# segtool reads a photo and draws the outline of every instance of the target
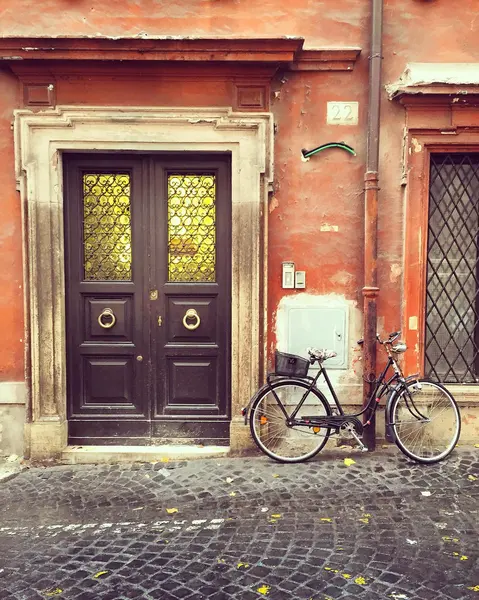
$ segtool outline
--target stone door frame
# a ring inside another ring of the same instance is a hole
[[[27,399],[27,420],[25,434],[25,456],[32,458],[57,457],[67,446],[66,391],[65,297],[62,151],[139,151],[230,152],[232,159],[232,400],[231,447],[241,444],[243,428],[240,409],[257,387],[264,357],[264,310],[266,278],[266,205],[273,178],[273,117],[271,113],[240,113],[228,108],[85,107],[60,106],[40,112],[20,110],[15,112],[15,141],[16,175],[21,197],[24,229],[25,320]]]

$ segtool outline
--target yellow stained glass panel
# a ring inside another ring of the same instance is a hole
[[[212,175],[179,174],[168,176],[168,278],[170,282],[214,282],[216,278],[216,177]]]
[[[84,257],[84,280],[123,281],[132,279],[131,215],[130,198],[130,176],[126,174],[83,174],[83,235]]]

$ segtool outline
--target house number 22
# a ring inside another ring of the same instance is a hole
[[[358,125],[359,102],[327,102],[327,124],[336,125]]]

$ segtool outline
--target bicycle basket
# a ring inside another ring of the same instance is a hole
[[[299,356],[281,352],[276,350],[275,355],[275,374],[283,376],[304,377],[307,375],[310,364],[309,360],[303,358]]]

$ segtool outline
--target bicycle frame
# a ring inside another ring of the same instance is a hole
[[[279,380],[283,377],[278,377],[273,374],[267,376],[267,382],[270,389],[286,419],[291,422],[295,420],[296,416],[301,409],[308,396],[313,388],[317,388],[317,381],[322,376],[330,392],[339,415],[351,418],[357,418],[367,413],[363,426],[369,426],[380,402],[385,393],[390,391],[394,383],[397,382],[399,386],[407,391],[406,405],[411,413],[418,419],[423,419],[425,418],[416,407],[406,384],[410,380],[415,380],[415,376],[405,378],[396,360],[392,354],[388,346],[385,347],[388,355],[388,360],[384,368],[379,377],[375,382],[375,386],[368,400],[367,404],[361,411],[354,413],[346,414],[343,409],[329,377],[326,369],[320,362],[318,372],[315,377],[306,376],[297,379],[303,381],[310,381],[310,384],[293,412],[289,416],[286,412],[274,389],[271,385],[271,377],[275,377],[275,381]],[[386,379],[387,372],[393,366],[394,374],[388,379]]]
[[[310,393],[313,389],[327,400],[317,387],[317,382],[322,375],[335,403],[333,410],[337,410],[338,414],[331,417],[336,420],[340,428],[340,417],[344,417],[344,421],[356,419],[361,429],[370,425],[381,399],[387,392],[391,392],[386,409],[387,426],[391,425],[388,407],[395,393],[406,391],[405,403],[410,413],[418,420],[427,420],[417,407],[408,388],[409,382],[417,380],[416,375],[405,377],[395,357],[395,353],[391,349],[392,342],[399,336],[399,332],[390,335],[388,340],[383,341],[377,336],[378,342],[385,347],[388,356],[388,360],[378,379],[374,380],[374,388],[365,407],[360,412],[346,414],[343,409],[329,377],[326,369],[321,362],[312,359],[311,364],[318,362],[319,370],[315,377],[307,376],[302,377],[286,376],[279,376],[273,373],[267,375],[267,382],[251,399],[247,406],[241,410],[246,423],[249,410],[258,394],[263,392],[266,387],[273,395],[286,420],[291,424],[310,426],[313,421],[309,419],[298,423],[294,423],[297,415],[301,409]],[[298,404],[292,413],[288,415],[271,382],[272,377],[276,381],[296,379],[304,383],[310,381],[309,385]],[[395,372],[387,380],[387,374],[391,366]],[[367,414],[362,424],[357,417]]]
[[[365,425],[369,425],[372,418],[376,411],[380,400],[385,393],[395,381],[402,382],[401,380],[405,381],[393,357],[389,355],[388,362],[377,380],[373,391],[369,398],[367,406],[363,408],[360,412],[348,414],[347,417],[358,417],[369,411]],[[318,380],[322,376],[330,392],[335,404],[335,407],[340,415],[345,415],[343,408],[331,382],[326,369],[322,364],[319,364],[319,370],[315,377],[309,377],[301,378],[302,382],[306,379],[310,381],[310,385],[304,394],[294,411],[289,415],[284,415],[291,420],[294,420],[304,403],[311,390],[315,388]],[[391,366],[396,366],[395,372],[390,378],[386,380],[386,375]],[[274,388],[270,388],[280,407],[282,406],[275,392]],[[270,374],[267,379],[270,386]]]

